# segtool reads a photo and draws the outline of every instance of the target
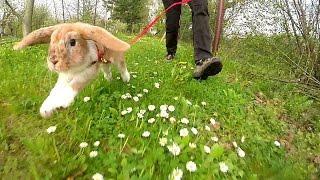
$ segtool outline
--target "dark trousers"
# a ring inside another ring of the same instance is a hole
[[[211,30],[209,24],[208,0],[192,0],[189,4],[192,11],[192,26],[193,34],[194,56],[196,62],[201,59],[210,58],[212,57],[211,48],[212,38],[211,34]],[[175,54],[177,49],[178,37],[180,25],[179,24],[181,12],[181,6],[178,5],[169,11],[166,15],[166,45],[168,54]],[[173,3],[181,1],[182,0],[162,0],[165,8],[169,7]]]

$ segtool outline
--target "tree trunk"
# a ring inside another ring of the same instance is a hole
[[[302,46],[299,39],[299,35],[296,33],[298,32],[296,28],[296,23],[294,19],[290,10],[290,8],[288,0],[285,0],[286,10],[286,12],[289,18],[289,21],[291,25],[294,35],[296,42],[296,44],[298,48],[300,54],[302,54],[303,51]]]
[[[95,5],[94,9],[95,7],[94,12],[93,21],[93,25],[97,25],[96,24],[97,10],[98,0],[95,1]]]
[[[32,30],[32,17],[34,4],[34,0],[25,0],[25,9],[23,18],[22,25],[23,36],[25,36],[29,34]]]
[[[4,12],[2,18],[0,22],[0,36],[1,38],[4,33],[5,26],[6,22],[5,21],[7,14],[8,13]]]
[[[65,19],[65,11],[64,4],[64,0],[61,0],[62,6],[62,10],[63,20],[64,24],[66,22]]]
[[[82,14],[81,21],[84,21],[85,17],[85,13],[86,11],[85,6],[86,8],[86,3],[85,2],[87,1],[83,0],[82,3]]]
[[[320,81],[320,46],[318,46],[318,49],[316,55],[315,62],[314,66],[315,66],[314,74],[316,79]]]
[[[58,19],[57,7],[56,6],[55,0],[53,0],[54,10],[55,17],[55,21],[58,23],[59,22]]]
[[[77,0],[77,21],[80,21],[80,0]]]

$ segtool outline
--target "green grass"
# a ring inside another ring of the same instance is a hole
[[[42,119],[39,114],[39,107],[53,86],[57,76],[47,70],[45,62],[47,51],[47,45],[28,48],[22,51],[14,52],[10,43],[2,44],[0,48],[0,175],[3,179],[64,179],[68,177],[75,177],[81,179],[91,179],[92,175],[99,172],[107,179],[166,179],[176,166],[183,170],[183,179],[307,179],[319,177],[319,163],[313,160],[320,154],[319,121],[319,104],[303,95],[292,85],[270,80],[265,77],[275,77],[285,79],[292,78],[285,66],[278,58],[264,53],[258,46],[247,44],[224,45],[220,55],[224,62],[224,70],[220,75],[201,82],[192,79],[193,55],[191,45],[180,43],[177,59],[172,62],[166,62],[163,58],[165,53],[164,44],[155,39],[146,38],[131,48],[127,55],[128,70],[138,76],[126,84],[116,78],[120,74],[114,70],[114,79],[111,83],[104,80],[102,74],[83,91],[79,95],[73,105],[67,109],[57,112],[51,119]],[[180,145],[181,154],[175,157],[166,148],[159,145],[159,140],[168,129],[169,146],[173,141]],[[176,110],[169,115],[176,118],[177,122],[173,124],[156,116],[162,104],[174,105]],[[147,111],[143,119],[137,118],[137,112],[141,109],[146,109],[149,104],[157,105],[155,113]],[[140,93],[145,95],[138,101],[120,99],[124,93],[129,93],[133,96]],[[246,153],[245,158],[240,158],[232,144],[234,140]],[[197,165],[197,172],[191,173],[186,170],[187,161],[194,161]],[[210,118],[216,119],[220,126],[211,127],[211,131],[206,131],[205,126],[210,124]],[[228,173],[222,173],[219,168],[219,162],[225,162],[229,167]],[[178,135],[181,128],[188,128],[189,135],[183,138]],[[123,116],[119,113],[128,107],[133,107],[133,113]],[[47,134],[46,129],[54,124],[58,128],[53,134]],[[98,150],[98,157],[90,158],[89,153],[93,150]],[[178,122],[184,116],[191,122],[187,125]],[[210,146],[212,150],[210,154],[206,154],[203,149],[204,145]],[[189,141],[198,144],[196,149],[188,148]],[[196,136],[190,132],[191,127],[197,128],[199,132]],[[87,142],[89,147],[82,149],[78,146],[82,142]],[[150,131],[151,135],[147,138],[142,137],[143,131]],[[147,120],[152,117],[156,118],[155,124],[149,124]],[[86,95],[92,98],[87,104],[82,100]],[[281,142],[281,148],[274,146],[275,139]],[[216,135],[220,140],[216,143],[210,139]],[[118,138],[118,133],[123,133],[127,136],[123,139]],[[98,140],[102,143],[94,148],[93,143]],[[153,87],[156,82],[160,83],[160,89]],[[149,89],[149,94],[142,93],[142,89]],[[242,136],[246,137],[244,143],[240,142]],[[191,106],[186,103],[187,99],[192,102]],[[206,102],[207,106],[201,106],[202,101]]]

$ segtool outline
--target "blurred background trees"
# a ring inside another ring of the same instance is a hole
[[[111,14],[111,18],[115,20],[119,20],[121,22],[126,24],[127,26],[127,31],[132,33],[134,32],[138,32],[142,26],[146,23],[148,17],[148,13],[149,9],[148,8],[149,2],[146,0],[109,0],[110,4],[112,4],[113,10]]]
[[[320,76],[320,16],[320,1],[316,0],[309,0],[308,2],[300,0],[299,1],[279,0],[275,0],[275,6],[279,14],[281,14],[279,21],[284,31],[289,42],[294,42],[294,45],[301,59],[295,63],[297,67],[304,67],[305,74],[309,77],[309,79],[319,84]],[[315,79],[311,77],[314,75]]]

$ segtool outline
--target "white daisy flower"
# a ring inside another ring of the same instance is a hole
[[[198,134],[198,130],[196,128],[192,127],[191,130],[194,135],[197,135]]]
[[[171,112],[175,111],[175,107],[172,105],[171,104],[168,108],[169,111]]]
[[[145,137],[149,137],[150,136],[150,132],[148,131],[144,131],[146,132],[143,132],[142,136]]]
[[[205,102],[201,102],[202,107],[203,106],[206,106],[208,104]]]
[[[138,114],[137,112],[137,117],[139,118],[143,118],[145,116],[139,112]]]
[[[121,98],[122,99],[127,99],[127,96],[126,95],[122,95]]]
[[[186,118],[182,118],[181,121],[181,123],[185,124],[189,124],[189,120]]]
[[[158,83],[156,83],[154,84],[155,88],[159,89],[160,88],[160,84]]]
[[[172,98],[177,101],[179,98],[177,97]]]
[[[166,105],[161,105],[160,108],[161,111],[167,111],[168,107],[168,105],[164,104]]]
[[[104,180],[103,174],[102,176],[100,173],[97,173],[93,175],[92,178],[94,180]]]
[[[84,97],[83,101],[84,99],[84,102],[86,102],[90,101],[90,97]]]
[[[194,149],[198,146],[194,143],[189,143],[189,147],[192,149]]]
[[[139,97],[135,96],[134,95],[133,99],[136,103],[137,102],[139,101]]]
[[[154,111],[156,107],[154,106],[156,105],[149,105],[148,108],[149,111]]]
[[[179,131],[180,132],[180,136],[183,137],[184,137],[188,136],[189,132],[187,128],[184,128]]]
[[[161,111],[160,113],[160,117],[165,118],[169,118],[169,114],[165,111]]]
[[[98,147],[100,145],[100,141],[95,141],[93,145],[96,147]]]
[[[242,135],[241,142],[244,143],[245,139],[244,135],[243,137]]]
[[[155,118],[151,118],[148,120],[148,124],[149,123],[151,124],[155,122]]]
[[[55,132],[57,127],[55,126],[49,126],[51,127],[47,128],[47,130],[46,130],[48,134],[54,133]]]
[[[92,151],[89,153],[89,157],[92,158],[96,157],[98,154],[98,152],[96,151]]]
[[[216,124],[216,122],[214,118],[211,118],[210,121],[211,124],[214,125]]]
[[[167,143],[167,138],[164,137],[159,139],[159,143],[161,146],[165,146]]]
[[[238,146],[237,151],[238,156],[242,158],[245,157],[245,152],[239,147]]]
[[[220,168],[220,171],[224,173],[228,172],[229,168],[224,162],[220,162],[219,164]]]
[[[144,115],[146,112],[146,110],[141,109],[139,112]]]
[[[211,148],[210,147],[205,145],[204,148],[205,153],[210,154],[211,152]]]
[[[178,168],[175,168],[171,174],[169,176],[169,180],[181,180],[183,175],[183,171],[177,167]]]
[[[191,106],[193,104],[188,100],[186,100],[186,103]]]
[[[171,144],[173,145],[167,146],[167,147],[170,152],[175,156],[178,156],[180,154],[180,150],[181,151],[179,146],[175,143]]]
[[[274,141],[275,146],[280,147],[281,145],[279,141]]]
[[[238,147],[237,143],[235,141],[231,143],[233,144],[233,145],[236,149]]]
[[[210,127],[206,125],[205,128],[205,130],[210,131],[211,131]]]
[[[143,98],[143,94],[139,94],[141,93],[137,94],[137,97],[141,98],[142,96]]]
[[[169,121],[171,122],[169,123],[173,123],[172,124],[176,122],[176,121],[175,117],[170,117]]]
[[[86,148],[88,145],[88,143],[86,142],[81,142],[79,146],[81,148]]]
[[[133,109],[130,107],[127,108],[127,113],[131,113]]]
[[[122,139],[125,138],[125,134],[121,133],[119,135],[118,133],[118,138]]]
[[[121,110],[121,115],[123,116],[127,114],[129,112],[127,110],[123,110],[122,112]]]
[[[132,98],[131,94],[130,93],[126,93],[125,96],[130,99],[131,98]]]
[[[193,161],[190,161],[186,163],[186,169],[190,172],[195,172],[197,170],[197,166],[196,165]]]
[[[144,93],[148,93],[149,92],[148,89],[143,89],[143,90]]]
[[[210,138],[212,139],[211,140],[215,142],[218,142],[219,140],[219,138],[215,136]]]

